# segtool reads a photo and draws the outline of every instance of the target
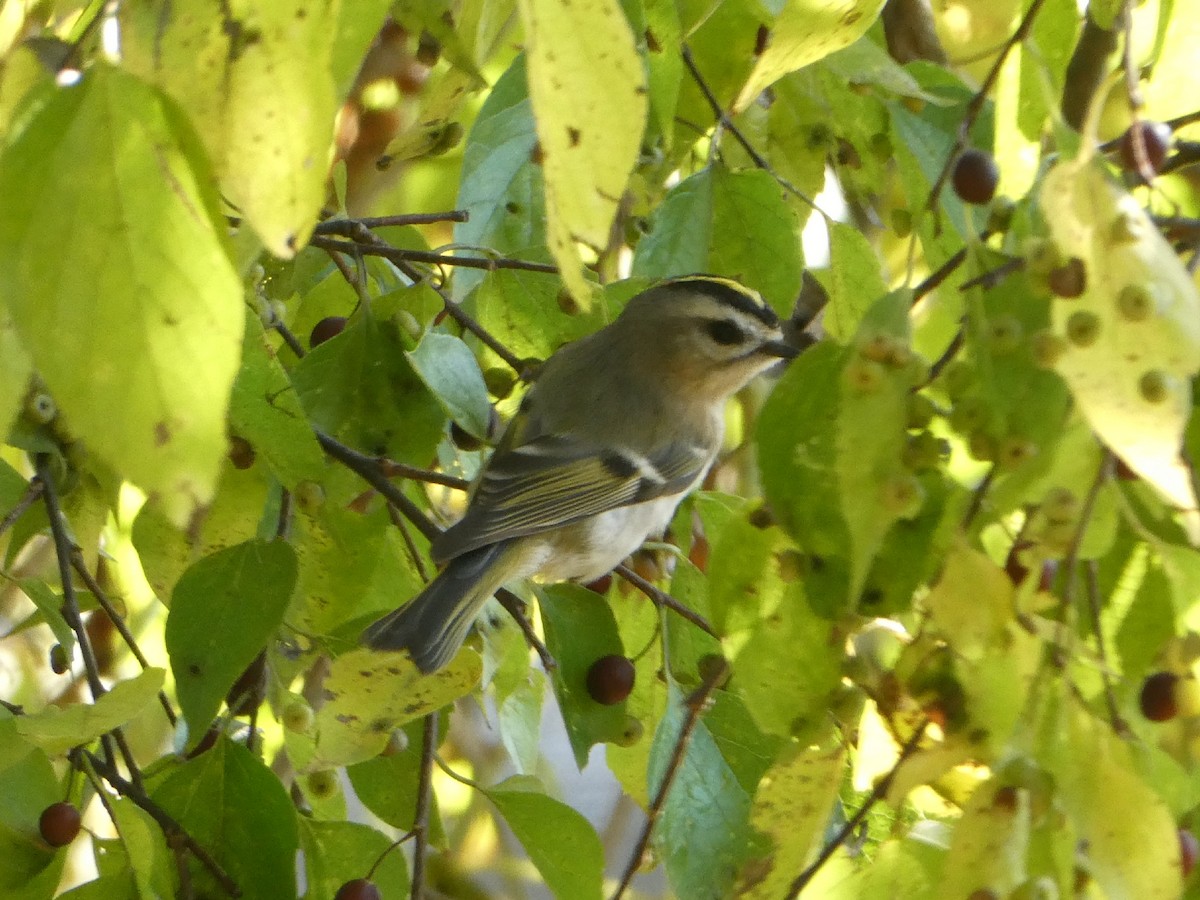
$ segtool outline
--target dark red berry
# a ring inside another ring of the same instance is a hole
[[[1200,854],[1200,842],[1194,834],[1188,829],[1179,829],[1180,854],[1183,877],[1186,879],[1194,869],[1197,859]]]
[[[341,333],[346,328],[347,318],[340,316],[329,316],[318,321],[311,331],[309,340],[310,348],[314,348]]]
[[[1138,155],[1135,145],[1138,135],[1140,135],[1144,151],[1144,157],[1150,174],[1157,174],[1163,167],[1170,145],[1172,132],[1169,126],[1161,122],[1142,121],[1132,124],[1121,137],[1119,147],[1119,155],[1122,165],[1126,170],[1139,175],[1144,175],[1138,163]]]
[[[587,690],[592,699],[603,705],[614,705],[625,700],[632,691],[635,681],[636,672],[632,661],[622,655],[612,654],[596,660],[589,668],[586,679]]]
[[[382,900],[382,895],[378,886],[368,879],[360,878],[343,883],[335,895],[335,900]]]
[[[39,831],[44,841],[52,847],[62,847],[71,843],[79,833],[81,825],[81,813],[72,803],[61,801],[50,805],[42,813],[39,820]]]
[[[255,461],[256,453],[252,445],[242,437],[232,436],[229,443],[228,457],[234,467],[240,470],[245,470],[251,468]]]
[[[613,574],[609,573],[595,580],[584,585],[588,589],[598,594],[607,595],[613,580]]]
[[[995,194],[999,179],[999,171],[991,154],[972,147],[963,152],[954,165],[951,180],[955,193],[966,203],[981,205],[989,203]]]
[[[1047,274],[1047,282],[1052,292],[1057,296],[1063,298],[1076,298],[1083,294],[1087,285],[1086,269],[1082,260],[1077,257],[1073,257],[1063,265],[1053,269]]]
[[[1179,678],[1174,672],[1161,671],[1150,675],[1145,679],[1140,694],[1140,707],[1143,714],[1149,721],[1162,722],[1170,720],[1177,716],[1179,711],[1176,688]]]
[[[218,738],[222,732],[218,726],[214,724],[208,728],[196,746],[185,754],[187,759],[193,759],[208,751],[215,745]]]

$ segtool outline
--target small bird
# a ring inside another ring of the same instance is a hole
[[[593,581],[611,570],[654,534],[664,532],[681,500],[700,485],[722,446],[725,401],[763,370],[799,351],[784,340],[777,317],[755,292],[725,278],[695,274],[663,282],[633,297],[615,321],[593,334],[560,348],[544,365],[475,484],[464,517],[432,542],[433,560],[446,566],[418,596],[365,629],[362,642],[375,649],[408,651],[419,669],[429,674],[453,660],[486,601],[508,581],[537,575],[542,581]]]

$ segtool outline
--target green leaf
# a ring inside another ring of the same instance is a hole
[[[787,73],[795,71],[853,43],[861,37],[877,18],[883,6],[882,0],[786,0],[773,24],[770,42],[760,57],[734,105],[735,110],[744,110],[770,85]]]
[[[404,832],[414,828],[418,788],[420,780],[421,754],[424,720],[416,720],[403,729],[408,742],[402,751],[379,756],[348,766],[346,770],[355,794],[369,810],[389,825]],[[442,827],[435,792],[429,818],[429,835],[432,845],[446,847],[446,837]],[[444,734],[447,717],[445,713],[439,715],[439,734]]]
[[[1085,291],[1079,298],[1054,300],[1052,307],[1054,329],[1065,337],[1066,351],[1055,364],[1099,438],[1175,506],[1190,511],[1185,518],[1193,542],[1200,542],[1200,519],[1190,466],[1180,458],[1180,447],[1192,406],[1191,379],[1200,369],[1200,292],[1176,253],[1133,196],[1113,183],[1097,162],[1087,156],[1058,163],[1043,180],[1039,198],[1055,242],[1066,256],[1081,259],[1086,277]],[[1084,336],[1072,338],[1086,322],[1092,325]]]
[[[0,714],[0,792],[5,797],[0,807],[0,899],[5,900],[49,900],[54,894],[67,856],[66,852],[55,852],[41,841],[36,827],[42,810],[63,798],[63,790],[45,753],[33,749],[5,725],[14,720],[5,712]]]
[[[580,813],[545,793],[545,786],[532,776],[514,776],[484,791],[522,844],[552,893],[558,898],[600,898],[604,863],[603,847],[594,829]]]
[[[392,842],[386,835],[367,825],[346,821],[318,821],[301,818],[299,835],[304,858],[308,900],[332,900],[342,884],[371,872],[371,879],[385,898],[406,896],[411,887],[404,856],[398,852],[389,852]],[[375,863],[382,858],[382,863],[376,867]]]
[[[586,309],[591,293],[582,273],[578,242],[597,249],[607,246],[612,221],[638,155],[648,107],[645,73],[635,47],[632,31],[617,0],[577,0],[568,5],[552,0],[519,0],[518,5],[524,30],[529,88],[543,160],[547,227],[553,254],[567,289]]]
[[[417,376],[405,354],[406,346],[394,322],[366,315],[350,323],[340,335],[317,346],[302,359],[292,372],[292,381],[304,407],[316,427],[345,441],[355,449],[418,465],[427,465],[445,428],[443,414],[437,402]]]
[[[532,106],[527,93],[524,55],[519,55],[496,83],[484,103],[466,140],[456,206],[468,212],[469,220],[455,225],[454,238],[457,244],[484,248],[538,262],[549,262],[544,211],[545,207],[542,168],[534,163],[532,155],[538,142]],[[482,270],[458,269],[453,280],[453,296],[460,301],[486,276]],[[529,279],[539,284],[548,281],[542,275]],[[511,277],[528,277],[531,273],[512,273]],[[501,272],[487,273],[488,278],[499,276]]]
[[[653,840],[664,859],[671,885],[678,896],[700,900],[724,898],[730,895],[730,887],[748,853],[750,797],[726,761],[702,719],[696,724],[667,798]],[[676,747],[688,707],[677,685],[669,682],[670,705],[656,732],[648,777],[652,792],[657,792]]]
[[[75,431],[103,461],[143,489],[158,496],[171,520],[180,526],[211,499],[225,445],[225,417],[242,341],[241,287],[225,249],[206,161],[175,109],[153,90],[124,71],[101,64],[90,69],[80,85],[55,92],[0,156],[0,192],[6,199],[0,214],[0,292],[34,364]],[[62,215],[72,209],[71,261],[64,265]]]
[[[134,886],[142,897],[168,897],[175,892],[175,858],[168,848],[161,826],[147,813],[126,798],[116,798],[110,802],[114,823],[129,860]]]
[[[405,354],[417,375],[435,396],[452,420],[469,433],[481,439],[489,438],[490,410],[487,390],[478,363],[470,350],[462,340],[451,335],[432,332],[425,335],[415,350]]]
[[[299,565],[297,595],[304,603],[296,609],[297,624],[306,631],[320,635],[337,634],[348,621],[360,626],[367,615],[379,616],[420,591],[423,583],[402,535],[392,525],[386,509],[377,508],[364,515],[343,508],[328,500],[318,510],[305,510],[295,517],[292,539]]]
[[[933,621],[958,654],[971,659],[978,658],[985,650],[995,647],[1006,638],[1008,624],[1013,621],[1015,610],[1013,585],[1006,573],[983,553],[960,544],[944,558],[944,567],[937,582],[921,603],[930,611]]]
[[[129,722],[154,702],[163,684],[165,672],[162,668],[148,668],[132,678],[118,683],[91,704],[77,703],[62,708],[48,707],[40,712],[19,717],[16,723],[18,733],[50,755],[62,755],[75,746],[84,745]]]
[[[290,381],[266,339],[259,319],[247,310],[242,365],[233,387],[229,413],[230,425],[234,434],[246,440],[285,487],[293,488],[302,480],[320,480],[325,467],[325,460]]]
[[[213,748],[178,766],[151,792],[152,799],[177,821],[190,836],[206,849],[237,885],[244,900],[289,900],[296,897],[295,860],[299,846],[295,809],[277,776],[245,747],[221,738]],[[198,896],[223,896],[227,893],[218,886],[211,874],[188,853],[186,858],[191,882]]]
[[[0,434],[7,434],[9,427],[22,407],[32,370],[32,363],[4,303],[4,296],[0,292]]]
[[[1009,788],[1004,796],[1012,795],[1012,802],[996,802],[996,791],[1003,786],[993,779],[981,783],[975,790],[954,828],[952,842],[947,854],[939,888],[948,896],[968,896],[972,891],[990,889],[1002,897],[1013,891],[1025,878],[1026,870],[1025,857],[1029,850],[1031,813],[1028,792]]]
[[[790,315],[800,283],[802,262],[795,215],[783,199],[780,187],[768,173],[758,170],[734,172],[713,165],[673,187],[650,220],[650,231],[638,243],[632,273],[655,279],[700,272],[727,276],[757,290],[782,316]]]
[[[325,196],[325,181],[330,160],[331,127],[338,104],[331,67],[332,40],[338,25],[334,3],[316,6],[297,0],[219,8],[199,0],[122,8],[122,63],[155,83],[181,106],[203,139],[221,182],[222,190],[275,256],[290,257],[307,241]]]
[[[279,627],[296,585],[297,564],[295,551],[286,542],[254,540],[215,553],[198,561],[182,575],[175,587],[166,626],[165,641],[176,682],[180,705],[191,730],[189,745],[195,746],[216,714],[226,693]]]
[[[784,895],[799,872],[803,870],[821,843],[836,801],[845,762],[845,749],[839,742],[830,747],[789,747],[766,773],[754,797],[749,823],[758,832],[771,838],[773,846],[767,857],[753,859],[748,863],[738,886],[738,895],[754,898],[772,898]]]
[[[421,674],[405,654],[357,648],[341,655],[333,661],[324,684],[325,703],[318,712],[314,729],[315,740],[310,759],[292,759],[298,769],[312,770],[352,764],[374,757],[383,750],[395,728],[443,707],[466,694],[478,684],[481,672],[478,654],[469,650],[460,653],[450,665],[427,676]]]
[[[829,228],[830,254],[830,267],[828,275],[830,299],[823,319],[828,335],[845,344],[854,335],[868,309],[888,292],[882,276],[880,262],[873,248],[860,231],[842,223],[833,223]]]
[[[625,655],[611,609],[603,597],[584,587],[572,584],[556,584],[539,588],[537,592],[547,648],[558,664],[551,676],[577,765],[581,771],[587,763],[590,749],[594,744],[615,740],[622,734],[625,723],[625,702],[604,706],[591,698],[586,685],[588,670],[595,661],[609,654]]]

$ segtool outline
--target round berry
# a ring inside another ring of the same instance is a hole
[[[596,702],[605,705],[614,705],[623,701],[628,697],[634,687],[636,671],[632,661],[622,655],[612,654],[598,659],[589,667],[586,678],[586,684],[589,695]]]
[[[461,450],[469,452],[478,450],[482,448],[484,443],[481,439],[472,434],[463,428],[456,422],[452,421],[450,425],[450,433],[451,439],[455,446]]]
[[[951,180],[955,193],[966,203],[981,205],[989,203],[995,194],[999,179],[999,172],[994,159],[988,152],[972,148],[963,152],[954,165]]]
[[[1139,121],[1131,125],[1120,138],[1119,155],[1122,165],[1126,170],[1139,175],[1144,174],[1138,163],[1138,153],[1135,145],[1139,135],[1144,151],[1145,161],[1149,168],[1149,174],[1157,174],[1163,168],[1170,145],[1172,134],[1171,128],[1164,123],[1151,121]]]
[[[239,436],[232,436],[229,443],[228,457],[233,466],[241,471],[252,467],[256,458],[256,453],[252,445],[245,439]]]
[[[1076,298],[1083,294],[1087,285],[1086,269],[1083,260],[1077,257],[1073,257],[1062,265],[1050,270],[1047,275],[1047,283],[1053,294],[1061,298]]]
[[[329,800],[338,794],[340,787],[335,770],[328,769],[314,771],[308,774],[305,780],[307,791],[315,800]]]
[[[307,733],[313,726],[315,716],[311,705],[302,698],[298,698],[289,703],[282,712],[282,723],[286,729],[294,733],[301,734]]]
[[[314,348],[336,336],[345,329],[347,322],[346,317],[338,316],[329,316],[318,321],[311,331],[309,342],[310,348]]]
[[[50,648],[49,655],[49,662],[51,670],[56,674],[60,675],[64,674],[70,669],[71,663],[71,655],[63,645],[56,643]]]
[[[50,805],[42,813],[39,820],[39,831],[44,841],[52,847],[62,847],[71,843],[79,833],[81,825],[81,813],[72,803],[61,801]]]
[[[335,900],[382,900],[382,895],[378,886],[368,879],[358,878],[347,882],[341,885],[335,895]]]
[[[621,733],[614,741],[618,746],[625,747],[631,747],[637,744],[641,740],[644,735],[645,728],[643,722],[639,719],[631,715],[627,716]]]
[[[1178,713],[1178,703],[1175,690],[1179,679],[1175,672],[1159,671],[1145,678],[1140,694],[1140,707],[1144,716],[1151,721],[1162,722],[1172,720]]]

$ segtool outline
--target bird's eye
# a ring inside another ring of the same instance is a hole
[[[708,322],[707,327],[708,336],[715,342],[722,345],[733,345],[745,341],[745,334],[740,326],[731,319],[719,319]]]

